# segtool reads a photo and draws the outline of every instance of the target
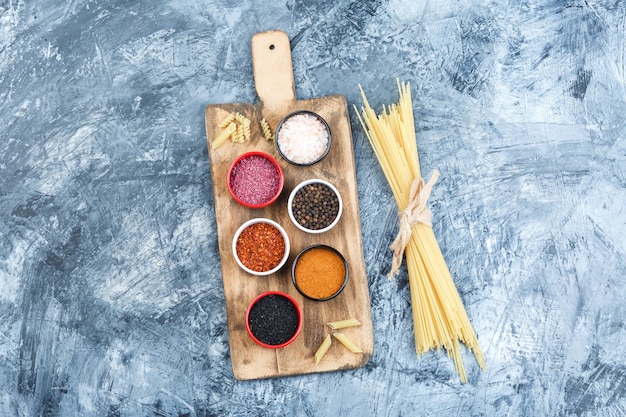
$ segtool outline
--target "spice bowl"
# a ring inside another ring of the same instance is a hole
[[[284,183],[284,174],[276,159],[266,153],[258,151],[251,151],[239,155],[230,165],[227,175],[227,184],[229,192],[236,202],[244,206],[250,208],[260,208],[268,206],[278,199],[283,189]]]
[[[332,141],[332,136],[328,123],[319,114],[309,111],[301,110],[289,114],[280,121],[276,129],[275,136],[275,143],[277,151],[281,157],[291,164],[299,166],[310,166],[322,160],[328,153],[330,149]]]
[[[267,291],[257,296],[249,305],[246,312],[245,320],[246,330],[253,341],[262,347],[275,349],[285,347],[291,343],[296,339],[302,328],[302,310],[294,298],[284,292],[276,291]]]
[[[292,191],[288,199],[288,214],[290,219],[297,228],[305,232],[315,234],[323,233],[330,230],[339,222],[343,208],[342,198],[339,192],[335,186],[329,182],[321,179],[310,179],[300,182]]]
[[[281,225],[271,219],[263,218],[256,218],[244,222],[237,230],[234,235],[232,245],[232,249],[234,257],[238,265],[245,271],[253,275],[262,276],[269,275],[276,272],[282,268],[287,261],[290,251],[290,242],[287,233]]]
[[[308,247],[302,250],[296,257],[293,262],[291,272],[291,276],[293,284],[299,293],[306,298],[316,301],[327,301],[333,299],[341,293],[347,284],[349,275],[349,268],[344,256],[336,249],[330,246],[322,244],[316,244]]]

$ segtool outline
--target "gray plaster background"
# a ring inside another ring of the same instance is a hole
[[[169,2],[0,0],[0,416],[621,416],[626,414],[626,238],[626,5],[623,1],[535,0],[502,2],[471,0],[414,1],[222,1],[178,0]],[[353,112],[352,119],[364,247],[375,328],[375,356],[359,370],[239,383],[232,377],[203,114],[206,104],[255,101],[250,52],[250,36],[267,29],[284,29],[292,42],[297,97],[302,99],[341,93],[360,107],[359,82],[375,107],[397,101],[395,77],[411,82],[423,174],[437,168],[442,174],[431,199],[436,234],[485,353],[488,369],[483,374],[465,351],[470,383],[462,385],[443,351],[415,356],[406,271],[393,283],[385,279],[391,257],[387,248],[397,230],[393,197]]]

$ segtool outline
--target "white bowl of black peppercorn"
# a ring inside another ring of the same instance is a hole
[[[329,182],[321,179],[308,179],[298,184],[291,192],[288,201],[288,213],[291,220],[296,227],[307,233],[317,234],[326,232],[330,230],[339,222],[342,213],[343,203],[339,192],[335,186]]]

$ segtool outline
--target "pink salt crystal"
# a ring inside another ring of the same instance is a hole
[[[279,190],[280,180],[278,171],[271,161],[261,156],[256,155],[252,155],[243,159],[234,167],[231,177],[231,187],[235,195],[241,200],[247,204],[252,205],[258,205],[266,203],[274,197]]]
[[[317,117],[311,114],[305,113],[300,113],[289,116],[281,125],[278,133],[277,144],[280,150],[286,159],[294,163],[307,165],[315,162],[323,156],[328,146],[330,138],[326,125]]]

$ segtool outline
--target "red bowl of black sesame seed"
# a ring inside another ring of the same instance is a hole
[[[282,169],[274,157],[266,153],[258,151],[251,151],[240,155],[233,161],[229,168],[227,175],[227,183],[228,189],[233,198],[240,204],[249,208],[260,208],[268,206],[278,199],[283,189],[284,183],[284,175]]]
[[[246,312],[245,320],[246,330],[254,342],[263,347],[275,349],[285,347],[291,343],[296,339],[302,328],[302,312],[300,307],[294,298],[285,293],[278,291],[267,291],[257,296],[250,304]]]
[[[302,182],[295,187],[290,194],[288,201],[288,213],[291,220],[297,228],[308,233],[316,234],[325,232],[331,229],[338,223],[342,213],[342,200],[339,192],[334,185],[327,181],[320,179],[310,179]]]

